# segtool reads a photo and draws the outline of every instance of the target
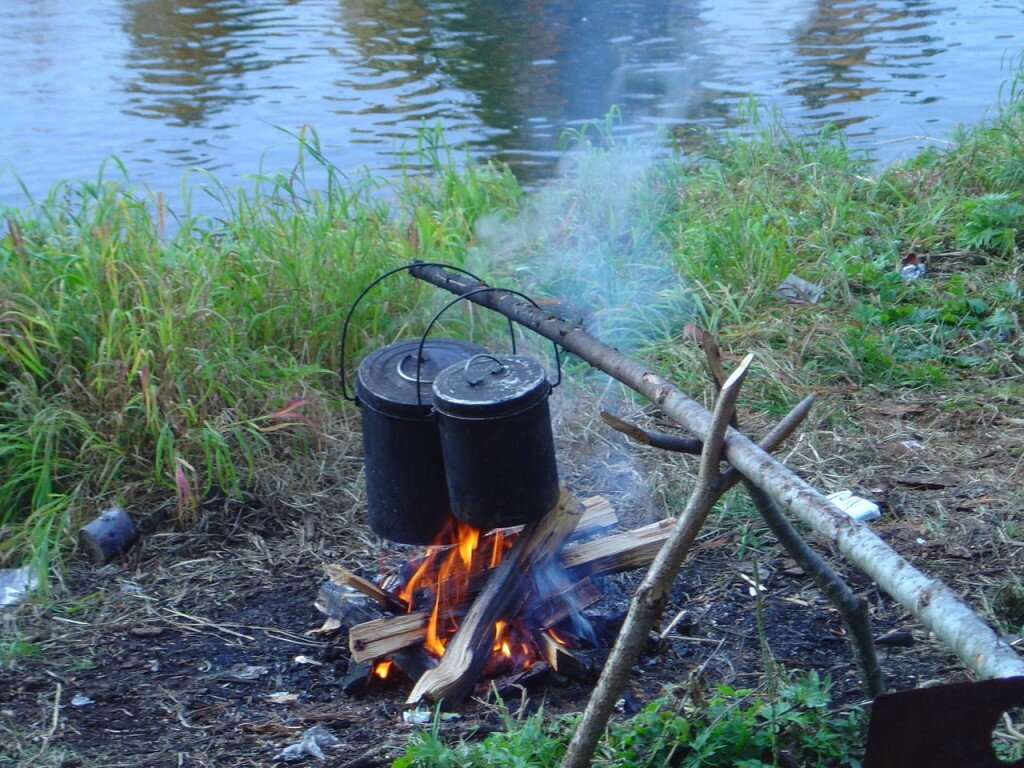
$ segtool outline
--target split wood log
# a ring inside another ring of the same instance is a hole
[[[541,632],[535,635],[541,654],[550,667],[552,671],[575,680],[580,680],[593,677],[593,671],[584,661],[577,657],[568,649],[546,633]]]
[[[1008,643],[989,627],[945,584],[924,574],[885,543],[868,526],[845,515],[822,494],[735,429],[726,432],[724,456],[736,470],[814,530],[834,541],[840,552],[868,574],[884,590],[904,606],[975,673],[986,678],[1024,675],[1024,661]],[[713,417],[705,408],[649,368],[593,337],[580,326],[575,326],[509,292],[487,291],[467,296],[467,300],[492,309],[551,340],[654,402],[665,414],[699,440],[707,441]],[[409,270],[413,276],[461,296],[487,286],[436,266],[420,265]]]
[[[376,601],[381,607],[396,613],[403,613],[409,610],[408,604],[396,596],[386,591],[364,578],[339,565],[330,564],[325,567],[331,581],[341,586],[349,586]]]
[[[670,518],[632,530],[566,546],[560,557],[561,562],[572,578],[597,577],[647,566],[652,562],[671,532],[675,519]],[[352,658],[357,661],[379,658],[423,640],[430,615],[430,610],[421,610],[412,613],[390,616],[354,625],[349,630],[349,645]]]
[[[328,615],[328,621],[336,622],[335,629],[344,625],[351,625],[357,621],[365,623],[383,618],[384,610],[377,601],[361,593],[355,588],[329,580],[320,587],[315,605],[318,610]],[[390,652],[389,656],[411,680],[416,680],[428,669],[436,665],[436,660],[420,645],[410,645]],[[363,687],[368,682],[368,678],[373,669],[371,662],[376,658],[350,659],[350,672],[345,687],[347,692],[360,687],[358,677],[363,676]]]
[[[618,516],[608,499],[598,494],[581,500],[584,511],[576,528],[568,538],[567,542],[573,542],[614,529],[619,523]],[[444,559],[444,553],[457,545],[450,544],[436,547],[430,547],[431,553],[410,561],[408,568],[415,572],[432,556],[432,560],[419,575],[419,584],[434,584],[438,577],[438,571]],[[477,548],[477,552],[483,554],[488,552],[490,545],[487,540],[499,533],[506,536],[517,535],[523,530],[524,525],[505,528],[495,529],[487,532],[482,543]],[[388,588],[400,591],[402,584],[387,584]]]
[[[539,629],[547,629],[576,613],[600,601],[603,593],[588,577],[571,584],[565,590],[538,596],[528,601],[526,609],[522,612],[529,616],[534,626]]]
[[[420,677],[406,701],[412,705],[424,700],[457,704],[472,690],[487,659],[494,641],[495,625],[498,620],[509,618],[516,600],[522,597],[530,585],[529,575],[546,561],[555,556],[566,538],[575,528],[583,511],[582,506],[564,488],[557,505],[541,519],[528,525],[505,555],[461,622],[459,628],[447,646],[438,666]]]

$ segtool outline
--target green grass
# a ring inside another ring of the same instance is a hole
[[[264,469],[310,447],[309,437],[338,407],[339,338],[343,316],[361,289],[384,270],[416,258],[461,263],[476,218],[487,210],[515,208],[521,190],[506,171],[470,165],[463,169],[426,133],[422,153],[434,163],[436,178],[401,178],[388,191],[375,179],[344,181],[322,156],[314,136],[299,137],[299,158],[294,172],[256,179],[251,189],[225,189],[210,178],[205,188],[225,210],[217,220],[184,215],[168,233],[161,201],[141,198],[123,177],[60,186],[26,211],[4,211],[0,251],[0,482],[0,563],[17,563],[28,556],[44,575],[71,528],[110,501],[177,495],[179,516],[187,522],[202,497],[216,488],[235,495],[252,489]],[[436,299],[420,283],[397,275],[361,307],[350,338],[350,363],[370,346],[420,332]],[[318,178],[326,171],[326,189],[305,187],[306,164],[318,163]]]
[[[786,676],[770,693],[720,687],[710,693],[681,688],[650,704],[635,716],[612,723],[594,758],[594,765],[625,768],[652,768],[671,765],[683,768],[759,768],[777,765],[783,752],[794,764],[822,766],[858,766],[862,750],[860,733],[864,718],[863,710],[855,708],[839,713],[830,710],[829,681],[813,673]],[[405,754],[393,763],[394,768],[515,768],[556,766],[564,753],[578,717],[547,718],[542,711],[517,721],[502,709],[506,731],[490,734],[481,740],[446,743],[437,727],[413,738]]]
[[[224,213],[216,218],[171,213],[130,186],[122,167],[111,162],[94,181],[62,184],[26,209],[3,212],[0,245],[0,558],[5,565],[29,559],[45,574],[72,529],[107,503],[175,496],[182,521],[191,519],[204,495],[258,490],[263,471],[314,447],[317,433],[337,412],[340,321],[359,290],[382,271],[416,258],[464,264],[498,281],[572,303],[600,337],[651,360],[689,392],[706,387],[698,352],[682,335],[693,321],[717,334],[725,350],[754,351],[766,375],[752,377],[750,407],[778,414],[808,389],[849,384],[887,388],[992,389],[1021,372],[1016,356],[1023,304],[1018,276],[1024,199],[1024,103],[1017,78],[1006,102],[988,122],[959,134],[948,151],[928,150],[908,162],[879,170],[835,130],[801,137],[754,111],[749,137],[710,137],[699,154],[652,165],[628,147],[599,148],[611,133],[605,125],[579,132],[595,146],[578,154],[573,177],[525,197],[508,170],[471,164],[452,154],[437,131],[425,131],[416,150],[433,170],[430,175],[347,179],[329,164],[312,133],[297,136],[298,156],[292,172],[257,177],[249,188],[226,188],[209,176],[187,193],[212,195]],[[350,359],[377,344],[418,333],[441,299],[417,281],[396,277],[379,288],[356,315]],[[790,272],[823,285],[827,296],[814,306],[786,305],[772,295],[776,284]],[[449,329],[488,338],[500,325],[466,310],[450,312]],[[901,259],[911,253],[929,255],[929,272],[913,282],[900,278]]]

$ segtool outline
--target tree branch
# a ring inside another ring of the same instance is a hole
[[[735,429],[730,429],[724,437],[724,456],[735,469],[779,504],[819,533],[836,542],[838,549],[921,621],[972,670],[982,677],[1004,677],[1024,675],[1024,660],[944,584],[925,575],[882,541],[869,527],[844,515],[819,492]],[[494,310],[549,339],[643,395],[696,438],[706,441],[711,426],[712,414],[664,378],[572,324],[509,293],[494,291],[474,294],[469,300]],[[460,295],[484,286],[480,282],[425,264],[411,269],[413,276]]]

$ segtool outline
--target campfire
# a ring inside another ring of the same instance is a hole
[[[394,572],[371,581],[337,565],[328,567],[330,579],[320,590],[316,606],[329,616],[325,630],[347,629],[351,659],[348,681],[351,690],[359,690],[377,681],[412,680],[409,702],[444,700],[453,705],[470,693],[479,678],[511,682],[542,677],[552,671],[576,679],[592,677],[604,640],[592,625],[587,612],[603,596],[598,584],[600,577],[648,565],[670,532],[671,519],[625,532],[614,532],[619,520],[608,501],[598,495],[578,502],[565,491],[558,505],[536,524],[485,531],[455,520],[430,545]]]

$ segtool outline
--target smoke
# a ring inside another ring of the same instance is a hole
[[[521,212],[513,218],[490,217],[478,225],[478,244],[471,256],[474,266],[504,282],[546,298],[556,312],[583,325],[591,334],[626,351],[635,351],[675,336],[693,316],[694,298],[673,268],[671,251],[660,232],[661,215],[673,192],[669,184],[658,179],[653,150],[633,145],[598,149],[585,144],[566,157],[559,180],[530,194]]]
[[[566,156],[559,180],[529,194],[519,214],[511,218],[491,217],[480,224],[470,267],[488,275],[494,284],[514,287],[534,296],[554,313],[581,325],[600,340],[643,359],[671,346],[695,313],[695,295],[674,269],[672,249],[660,230],[676,190],[660,171],[652,148],[615,143],[607,130],[598,136],[608,146],[596,147],[582,134],[578,148]],[[591,368],[575,364],[566,371],[566,383],[552,400],[556,431],[561,436],[560,457],[577,483],[589,492],[616,495],[619,506],[631,508],[647,521],[661,517],[652,496],[650,479],[637,464],[635,449],[601,428],[597,413],[602,409],[622,413],[635,409],[635,394]],[[544,346],[536,346],[537,354],[549,355]]]

